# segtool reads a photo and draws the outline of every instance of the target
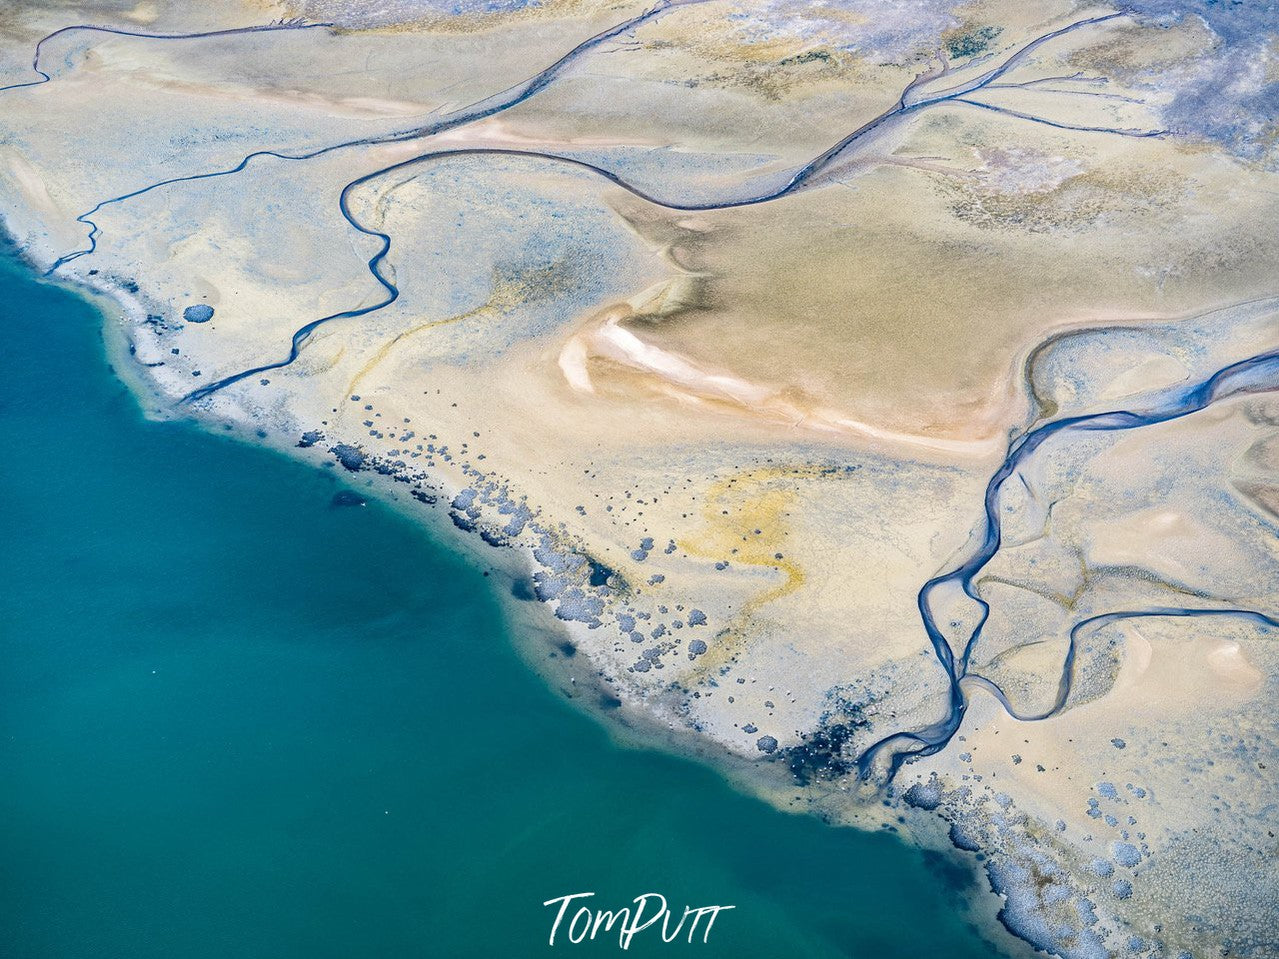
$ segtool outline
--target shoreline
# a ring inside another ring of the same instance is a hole
[[[518,591],[536,573],[547,569],[523,543],[492,544],[449,517],[460,489],[442,489],[438,472],[431,479],[441,490],[432,503],[399,495],[396,476],[365,467],[346,476],[333,453],[322,444],[289,443],[290,436],[278,425],[271,431],[256,428],[253,414],[232,403],[220,403],[219,414],[177,413],[172,406],[181,394],[166,392],[133,352],[131,333],[146,326],[147,309],[140,295],[106,279],[91,283],[78,276],[71,280],[47,277],[1,222],[5,241],[38,281],[58,286],[89,302],[99,315],[104,357],[113,375],[127,388],[143,417],[154,422],[179,421],[207,433],[266,449],[329,475],[336,486],[369,493],[383,508],[392,510],[488,580],[486,587],[500,608],[513,648],[529,670],[605,733],[617,748],[655,751],[706,768],[738,792],[764,803],[778,813],[815,817],[831,828],[889,832],[906,845],[926,854],[937,855],[969,877],[970,894],[955,909],[983,939],[1010,959],[1038,953],[999,917],[1007,901],[992,888],[982,861],[955,844],[949,821],[901,799],[905,789],[869,787],[850,817],[847,788],[834,782],[810,782],[801,786],[777,758],[751,760],[659,713],[657,709],[604,679],[604,672],[579,645],[589,625],[556,616],[553,601],[519,597]],[[300,436],[307,431],[295,423],[292,431]]]

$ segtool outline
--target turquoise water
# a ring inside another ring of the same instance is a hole
[[[637,936],[629,954],[967,959],[995,955],[956,915],[958,872],[895,841],[776,812],[689,761],[615,746],[598,725],[566,704],[516,655],[482,576],[388,509],[331,507],[333,476],[184,424],[149,424],[105,363],[97,313],[77,297],[35,281],[7,255],[0,265],[0,702],[0,954],[10,959],[145,959],[483,957],[616,952],[616,940],[547,948],[551,916],[543,900],[588,889],[617,907],[642,892],[661,891],[677,905],[734,904],[716,923],[709,943],[664,945],[651,934]]]

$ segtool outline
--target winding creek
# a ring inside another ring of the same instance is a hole
[[[1004,461],[988,482],[984,499],[984,524],[976,535],[977,545],[969,555],[953,569],[928,580],[918,593],[918,606],[924,627],[937,659],[950,677],[950,710],[944,722],[925,729],[893,734],[867,748],[857,762],[865,774],[882,751],[890,755],[889,775],[912,756],[932,754],[947,745],[960,727],[967,702],[962,684],[969,682],[992,692],[1012,715],[1020,719],[1042,719],[1056,714],[1065,705],[1069,693],[1076,638],[1082,630],[1118,621],[1148,617],[1237,616],[1265,626],[1279,627],[1279,621],[1254,610],[1152,607],[1148,610],[1124,610],[1088,617],[1072,627],[1055,705],[1043,714],[1022,717],[1013,710],[1002,690],[990,680],[970,670],[970,660],[991,610],[978,591],[976,580],[1001,547],[1000,495],[1005,483],[1051,439],[1084,432],[1123,432],[1174,420],[1206,409],[1214,403],[1236,396],[1279,390],[1279,351],[1271,351],[1231,364],[1193,385],[1166,391],[1149,410],[1117,410],[1053,420],[1027,432],[1013,442]],[[933,594],[957,585],[981,610],[976,624],[963,638],[959,658],[937,621]]]
[[[929,96],[915,91],[950,73],[948,65],[935,72],[920,73],[903,91],[896,105],[850,133],[822,154],[789,175],[782,184],[745,197],[702,202],[682,203],[656,196],[601,165],[570,156],[543,151],[490,148],[460,148],[429,151],[364,174],[346,184],[339,195],[340,214],[356,231],[379,240],[379,247],[366,264],[371,275],[387,294],[371,305],[335,312],[307,323],[294,332],[286,357],[223,376],[185,396],[186,403],[203,399],[245,379],[293,364],[313,332],[333,321],[358,318],[385,309],[399,299],[400,289],[381,269],[391,250],[392,236],[360,222],[349,207],[353,191],[382,178],[425,162],[472,156],[502,156],[545,161],[585,170],[645,201],[667,209],[686,212],[702,212],[757,205],[782,199],[809,185],[871,133],[928,107],[950,102],[1000,109],[965,97],[993,85],[1040,46],[1073,31],[1118,18],[1122,14],[1108,14],[1075,22],[1028,42],[995,67],[970,80]],[[586,42],[521,87],[523,94],[500,107],[473,108],[469,116],[459,115],[451,125],[401,138],[419,138],[490,116],[527,98],[550,82],[568,61],[606,39],[624,34],[671,5],[666,3]],[[230,171],[171,179],[100,203],[78,219],[84,220],[108,203],[117,203],[164,185],[240,171],[257,154],[252,154]],[[1094,132],[1141,137],[1162,136],[1168,131],[1073,127]],[[95,225],[90,248],[59,258],[49,270],[50,274],[66,263],[95,249]],[[307,159],[339,147],[332,147],[293,159]],[[1029,114],[1018,114],[1023,119],[1039,121]]]
[[[622,36],[678,7],[696,4],[705,0],[660,0],[652,8],[581,42],[553,63],[522,83],[420,126],[383,135],[350,139],[301,153],[286,153],[279,150],[261,150],[250,153],[232,167],[222,170],[170,177],[101,201],[75,219],[91,227],[86,247],[59,257],[48,270],[50,274],[65,264],[96,251],[99,228],[91,218],[105,207],[122,203],[162,188],[182,183],[221,178],[243,172],[254,159],[269,158],[288,161],[306,161],[354,147],[391,144],[429,137],[489,118],[518,105],[541,91],[574,62],[604,43]],[[133,37],[160,39],[190,39],[268,31],[328,28],[331,24],[303,24],[289,23],[183,35],[150,35],[99,27],[75,26],[59,30],[40,41],[33,62],[34,69],[45,79],[0,87],[0,92],[43,84],[50,79],[38,67],[41,46],[50,39],[72,31],[83,30]]]

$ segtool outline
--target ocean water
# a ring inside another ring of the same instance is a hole
[[[662,944],[654,929],[635,938],[630,955],[969,959],[997,955],[958,915],[964,872],[897,841],[779,812],[733,790],[711,771],[669,755],[615,745],[595,721],[566,704],[519,658],[483,576],[401,517],[379,506],[333,508],[337,477],[187,424],[148,422],[106,364],[99,315],[84,300],[34,279],[10,254],[0,258],[0,906],[0,955],[8,959],[311,959],[618,954],[617,938],[548,948],[552,897],[593,890],[600,904],[619,907],[643,892],[662,892],[677,906],[728,904],[708,942]]]

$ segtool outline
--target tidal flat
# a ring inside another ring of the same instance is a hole
[[[1,179],[7,232],[36,271],[111,299],[109,337],[149,416],[242,434],[345,481],[353,495],[446,531],[492,577],[528,663],[618,734],[688,754],[775,806],[944,850],[985,887],[966,899],[987,932],[1060,957],[1279,956],[1275,693],[1279,582],[1279,239],[1279,18],[1267,4],[886,3],[846,0],[820,6],[732,0],[461,5],[288,3],[15,6],[0,29]]]

